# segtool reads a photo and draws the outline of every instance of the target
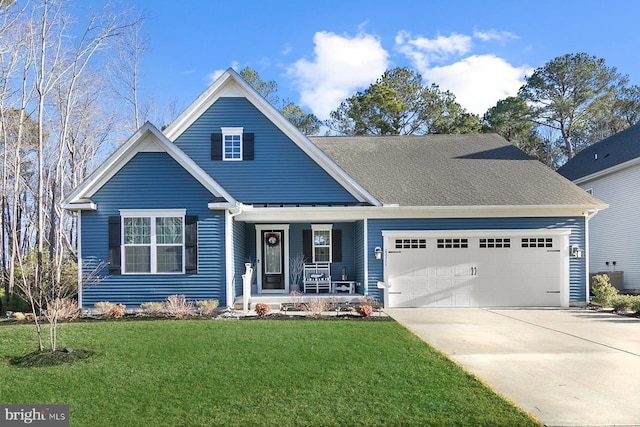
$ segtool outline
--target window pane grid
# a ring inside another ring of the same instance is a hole
[[[176,217],[158,217],[156,220],[156,244],[182,244],[183,235],[182,224],[182,218]]]
[[[313,232],[313,262],[331,262],[331,244],[332,246],[331,235],[332,231],[329,229],[314,229]]]
[[[151,238],[151,225],[150,218],[124,218],[124,240],[125,244],[150,244]]]
[[[182,246],[159,246],[157,249],[157,273],[178,273],[182,272]]]
[[[125,271],[133,273],[150,273],[150,246],[129,246],[125,248]]]
[[[150,216],[146,217],[123,217],[123,239],[124,273],[183,273],[184,265],[183,257],[184,249],[184,217],[175,217]]]
[[[224,135],[224,159],[241,159],[241,137],[238,133],[238,135]]]

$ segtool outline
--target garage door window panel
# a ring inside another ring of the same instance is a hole
[[[510,238],[479,238],[479,248],[510,248],[511,246]]]
[[[535,237],[531,238],[521,238],[521,248],[553,248],[553,238],[545,237]]]
[[[443,238],[441,239],[437,239],[437,248],[442,249],[455,249],[468,248],[468,238]]]

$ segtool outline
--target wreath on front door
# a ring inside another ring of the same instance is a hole
[[[269,233],[265,234],[265,241],[268,247],[275,247],[279,245],[280,243],[280,238],[278,234],[276,233]]]

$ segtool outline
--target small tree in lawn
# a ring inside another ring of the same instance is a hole
[[[59,320],[67,317],[71,314],[70,305],[75,303],[77,308],[77,303],[70,301],[77,293],[78,286],[75,265],[70,261],[66,263],[59,280],[43,281],[37,282],[34,278],[37,262],[37,256],[33,253],[24,261],[19,258],[19,272],[16,284],[24,295],[30,306],[34,319],[38,340],[38,351],[45,351],[41,322],[43,318],[48,325],[49,351],[54,352],[57,348],[57,329]],[[102,275],[107,263],[103,261],[98,261],[92,264],[88,263],[87,270],[83,275],[83,284],[85,289],[99,284],[106,276]],[[42,265],[50,266],[50,263],[46,262]],[[48,273],[45,269],[44,273]]]

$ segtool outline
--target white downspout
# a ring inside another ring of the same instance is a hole
[[[587,305],[590,301],[590,279],[589,275],[590,267],[590,261],[589,228],[589,220],[597,214],[598,210],[594,210],[592,211],[587,211],[585,214],[585,277],[585,284],[586,288],[585,292]]]
[[[225,210],[225,249],[226,257],[225,255],[226,273],[226,295],[227,307],[233,307],[234,297],[234,291],[233,287],[235,274],[234,261],[233,227],[233,218],[243,212],[245,206],[241,203],[237,203],[236,206],[237,212],[232,213],[230,209]]]

